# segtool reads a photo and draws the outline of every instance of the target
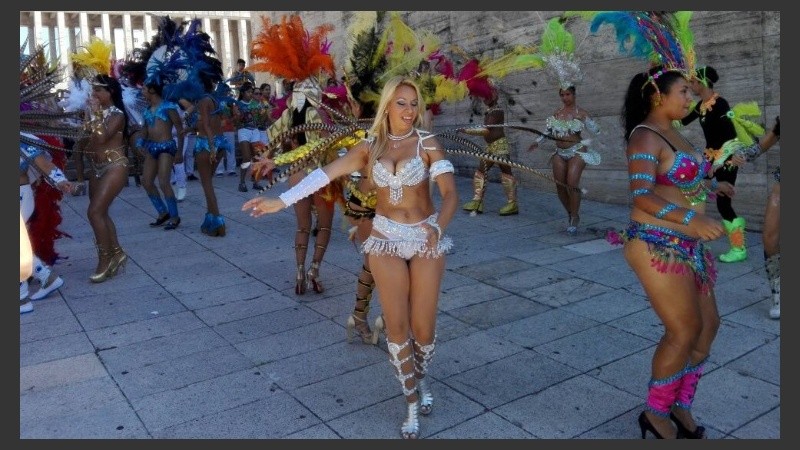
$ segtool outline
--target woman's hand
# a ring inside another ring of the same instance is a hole
[[[725,231],[721,221],[712,218],[702,213],[698,213],[689,222],[688,227],[703,240],[710,241],[715,240],[725,235]]]
[[[242,208],[242,211],[250,211],[250,217],[259,217],[265,214],[274,213],[284,209],[286,206],[283,201],[278,198],[256,197],[245,202]]]
[[[254,162],[252,166],[252,170],[257,182],[260,178],[266,178],[268,181],[272,182],[272,173],[276,166],[273,159],[266,158],[264,159],[260,159]]]
[[[719,182],[715,193],[719,195],[723,195],[729,197],[733,197],[735,194],[735,187],[731,183],[723,181],[724,182]]]
[[[73,185],[70,181],[62,181],[56,184],[57,188],[64,193],[71,194],[73,193],[77,185]]]

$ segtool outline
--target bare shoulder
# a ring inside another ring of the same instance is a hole
[[[627,154],[630,155],[636,153],[647,153],[655,156],[659,153],[665,142],[654,132],[644,127],[638,127],[633,130],[628,141],[627,148]]]

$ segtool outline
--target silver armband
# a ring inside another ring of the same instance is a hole
[[[329,184],[331,181],[328,176],[321,168],[317,168],[305,177],[296,185],[278,196],[285,203],[287,207],[311,195],[323,187]]]
[[[588,117],[587,117],[584,122],[587,129],[591,132],[596,134],[600,132],[600,128],[598,124],[592,118]]]
[[[438,160],[431,164],[429,171],[429,175],[431,179],[435,179],[439,175],[445,173],[454,173],[454,167],[452,163],[448,160]]]

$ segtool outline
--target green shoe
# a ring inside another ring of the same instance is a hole
[[[482,213],[483,211],[483,201],[481,200],[475,200],[473,199],[463,205],[463,210],[472,212],[473,211],[477,212],[478,213]]]
[[[747,251],[745,247],[741,247],[739,248],[733,247],[726,253],[720,254],[718,258],[721,262],[728,263],[740,262],[747,259]]]
[[[509,202],[499,210],[499,215],[504,216],[519,214],[517,202]]]

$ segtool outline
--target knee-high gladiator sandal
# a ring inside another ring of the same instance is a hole
[[[414,357],[410,338],[400,344],[389,341],[387,337],[387,346],[390,356],[390,363],[395,367],[397,380],[401,382],[401,387],[407,403],[407,416],[400,429],[401,435],[404,439],[417,439],[419,436],[419,422],[418,418],[419,406],[419,397],[413,401],[408,400],[417,394],[416,389],[413,358]],[[409,381],[411,381],[411,387],[407,386]]]
[[[362,270],[357,280],[357,291],[354,309],[347,321],[347,342],[351,344],[354,333],[359,336],[364,344],[368,343],[373,345],[377,345],[379,334],[378,332],[372,332],[368,324],[368,314],[374,286],[374,280],[370,271],[363,265]]]
[[[431,413],[434,399],[426,376],[429,363],[434,355],[435,349],[435,345],[436,335],[431,343],[426,345],[413,340],[414,349],[416,381],[419,394],[419,400],[420,404],[419,411],[421,415],[427,415]]]
[[[311,265],[307,273],[307,279],[308,287],[312,289],[317,293],[321,293],[324,292],[324,288],[319,279],[319,268],[327,247],[330,238],[331,228],[327,227],[319,227],[317,230],[317,236],[315,242],[324,241],[324,244],[315,244],[315,250]],[[327,232],[327,237],[323,239],[320,237],[322,232]]]
[[[297,270],[295,292],[296,295],[304,295],[306,290],[305,266],[305,262],[309,231],[305,229],[300,228],[296,230],[295,244],[294,248],[296,252]],[[305,239],[300,238],[304,235]]]

